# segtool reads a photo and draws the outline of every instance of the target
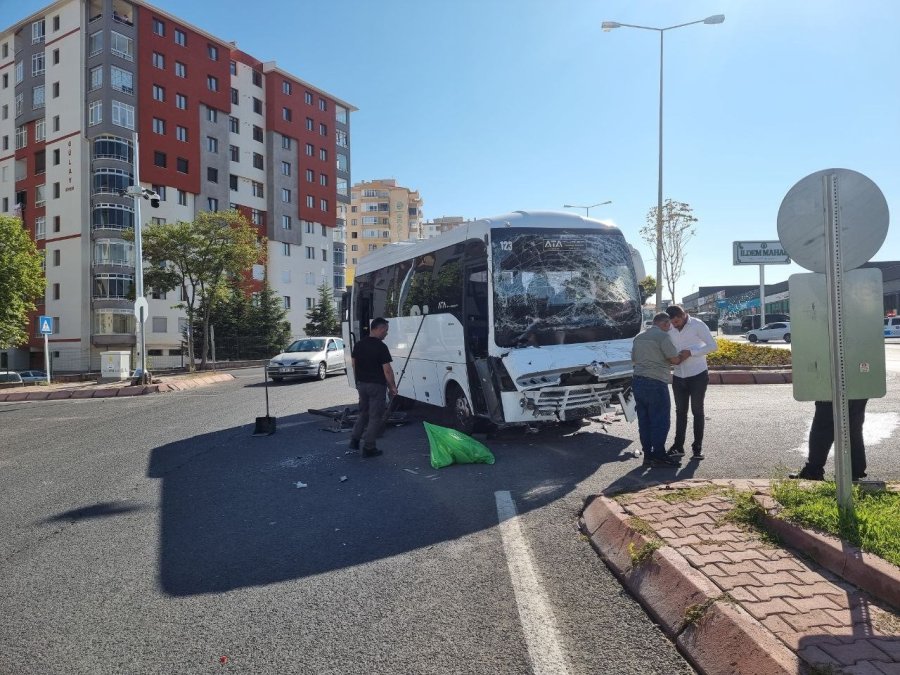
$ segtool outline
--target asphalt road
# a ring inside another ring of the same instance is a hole
[[[386,455],[367,461],[347,452],[347,435],[320,430],[328,421],[305,410],[353,402],[344,378],[284,384],[269,390],[277,434],[252,438],[254,418],[265,411],[257,373],[236,370],[236,382],[183,392],[131,398],[0,404],[0,673],[478,673],[688,673],[693,671],[576,532],[575,520],[585,498],[606,488],[680,477],[751,477],[776,475],[801,463],[813,405],[793,401],[789,385],[714,386],[707,397],[707,459],[672,470],[644,471],[633,454],[638,429],[621,421],[604,431],[598,423],[568,435],[554,429],[531,435],[512,430],[488,441],[497,463],[430,469],[425,435],[416,410],[411,424],[389,430],[380,443]],[[900,441],[897,401],[900,375],[891,372],[888,397],[870,402],[867,429],[870,476],[900,480],[892,448]]]

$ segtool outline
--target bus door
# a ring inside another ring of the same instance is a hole
[[[354,324],[351,312],[352,290],[348,290],[342,294],[341,303],[341,322],[342,336],[344,343],[344,358],[345,372],[347,376],[350,387],[355,389],[355,375],[352,366],[351,356],[352,350],[355,345],[355,337],[358,333],[358,328],[354,329]]]
[[[473,400],[472,405],[476,413],[487,414],[493,421],[502,421],[499,401],[494,386],[488,359],[489,318],[488,305],[489,281],[487,263],[468,264],[464,269],[464,288],[463,311],[468,379]]]

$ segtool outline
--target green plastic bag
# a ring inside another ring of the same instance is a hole
[[[456,430],[423,422],[429,441],[431,453],[431,466],[435,469],[443,468],[454,463],[477,463],[494,464],[495,458],[486,446],[474,439]]]

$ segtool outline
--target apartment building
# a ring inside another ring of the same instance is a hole
[[[429,239],[441,235],[465,224],[472,221],[459,216],[445,216],[428,221],[424,221],[421,226],[421,238]]]
[[[301,334],[321,283],[333,284],[344,276],[342,215],[350,201],[350,116],[355,107],[269,62],[259,60],[230,43],[140,0],[60,0],[0,32],[0,212],[18,215],[45,255],[48,290],[36,313],[55,317],[50,346],[56,371],[97,370],[102,351],[135,349],[134,289],[135,247],[121,235],[136,224],[135,200],[122,192],[136,181],[160,194],[159,209],[141,201],[142,223],[193,220],[200,211],[239,209],[268,241],[267,261],[251,273],[260,286],[265,279],[283,299],[294,334]],[[172,307],[181,300],[179,291],[166,294],[147,288],[149,318],[145,328],[149,355],[157,367],[180,362],[184,311]],[[7,354],[11,368],[42,366],[42,341],[35,325],[30,343]]]
[[[347,263],[347,279],[350,284],[357,261],[366,254],[390,243],[425,238],[421,229],[423,201],[418,191],[398,185],[395,179],[380,179],[356,183],[351,189],[349,219],[346,226]]]

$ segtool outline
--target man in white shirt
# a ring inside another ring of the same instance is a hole
[[[702,451],[705,420],[704,401],[709,379],[706,355],[717,350],[717,344],[705,323],[698,319],[690,316],[681,306],[673,305],[666,308],[666,313],[670,316],[673,329],[668,333],[678,351],[688,350],[691,356],[679,364],[674,366],[672,383],[673,395],[676,411],[676,428],[674,442],[668,453],[673,456],[683,456],[687,424],[688,405],[690,407],[693,423],[692,459],[699,460],[704,458]]]

